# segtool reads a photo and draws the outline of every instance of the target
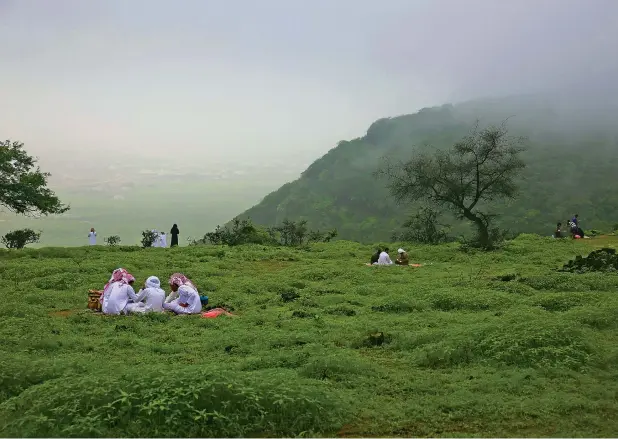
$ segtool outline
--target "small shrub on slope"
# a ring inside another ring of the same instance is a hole
[[[32,230],[27,228],[28,229],[23,229],[12,231],[4,235],[0,240],[4,244],[6,248],[11,249],[22,249],[28,244],[36,243],[40,241],[41,232],[36,232]]]
[[[104,238],[104,242],[109,246],[112,247],[116,246],[120,244],[121,240],[120,236],[116,235],[112,235],[114,236],[111,236]]]
[[[512,318],[498,325],[484,325],[477,328],[473,333],[456,335],[451,333],[442,342],[425,346],[415,355],[417,365],[425,367],[452,367],[473,363],[500,364],[521,367],[543,368],[548,367],[564,367],[576,370],[586,365],[590,359],[593,351],[592,347],[586,343],[582,330],[566,322],[549,321],[545,318],[534,318],[530,313],[517,318]]]
[[[584,258],[578,255],[574,260],[570,260],[560,271],[578,273],[583,273],[592,271],[613,272],[618,271],[618,256],[615,249],[609,248],[604,248],[594,251]]]

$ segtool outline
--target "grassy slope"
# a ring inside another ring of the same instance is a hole
[[[315,435],[550,436],[616,436],[618,432],[618,318],[617,275],[556,273],[551,270],[575,255],[618,242],[609,237],[576,242],[523,236],[499,253],[467,255],[450,246],[409,248],[412,261],[428,264],[420,268],[363,266],[372,248],[349,242],[315,245],[306,250],[247,247],[228,249],[209,247],[140,250],[128,248],[43,249],[0,253],[0,436],[135,435],[145,436],[292,435],[305,431]],[[232,306],[239,317],[210,320],[197,317],[105,317],[86,311],[86,290],[101,286],[119,263],[132,271],[140,281],[153,273],[163,280],[173,271],[185,272],[211,300],[211,304]],[[363,347],[367,334],[383,330],[388,343],[380,347]],[[516,272],[522,279],[511,282],[495,281],[494,276]],[[279,294],[296,290],[301,298],[285,304]],[[306,317],[294,317],[293,311],[306,311]]]

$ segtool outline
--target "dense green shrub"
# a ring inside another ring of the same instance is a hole
[[[31,229],[27,228],[8,232],[2,237],[1,242],[9,249],[23,249],[26,245],[39,242],[42,232],[36,232]]]
[[[116,246],[120,244],[121,240],[120,236],[116,235],[112,235],[114,236],[111,236],[104,238],[104,242],[109,246],[112,247]]]
[[[272,375],[251,378],[226,373],[224,377],[196,368],[184,368],[174,370],[131,373],[122,373],[116,376],[106,373],[52,380],[30,388],[5,403],[0,409],[0,434],[4,436],[94,437],[204,437],[293,436],[303,431],[314,432],[334,430],[338,424],[341,412],[318,388],[288,381],[283,386]]]

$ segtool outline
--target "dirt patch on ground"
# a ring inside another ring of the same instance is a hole
[[[342,427],[337,433],[337,437],[344,438],[362,437],[361,436],[361,429],[358,427],[351,424],[347,424]]]

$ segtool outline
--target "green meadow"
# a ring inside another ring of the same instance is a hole
[[[223,247],[201,246],[170,249],[141,249],[136,247],[50,248],[0,251],[0,436],[61,437],[418,436],[615,437],[618,433],[618,275],[602,273],[573,274],[555,271],[574,256],[618,243],[613,237],[574,241],[522,235],[497,252],[464,254],[457,244],[405,247],[417,267],[367,267],[373,247],[343,241],[295,249],[258,246]],[[86,310],[88,288],[101,288],[118,265],[128,268],[141,284],[147,276],[158,275],[164,285],[172,272],[184,272],[210,300],[210,306],[224,306],[235,315],[215,317],[157,315],[108,317]]]

